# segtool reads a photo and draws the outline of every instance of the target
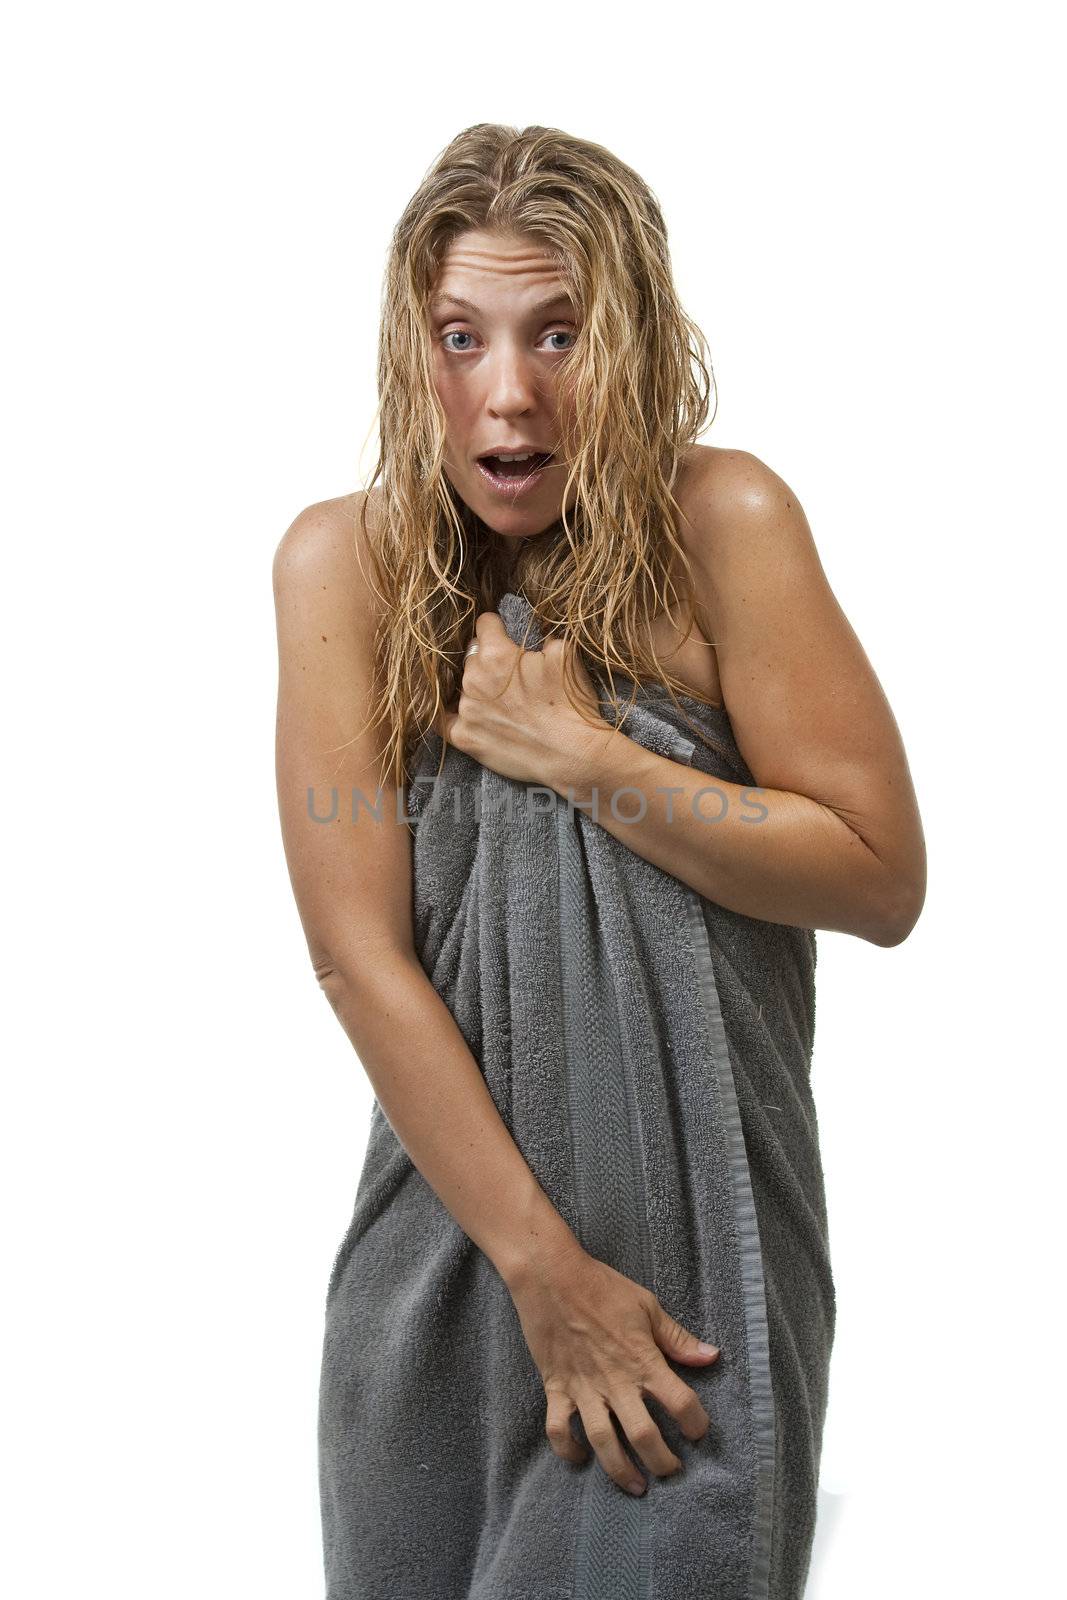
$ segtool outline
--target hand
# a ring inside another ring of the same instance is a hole
[[[439,713],[437,730],[460,750],[501,775],[523,782],[557,786],[562,775],[581,765],[593,741],[615,730],[600,714],[597,691],[578,653],[572,654],[580,706],[596,723],[587,722],[571,703],[564,684],[564,664],[574,647],[558,638],[547,638],[542,650],[528,651],[512,642],[497,612],[479,614],[475,627],[476,651],[465,658],[461,692],[456,705]]]
[[[632,1493],[642,1493],[647,1485],[626,1454],[611,1421],[613,1412],[631,1445],[649,1472],[666,1477],[682,1467],[643,1402],[646,1394],[656,1399],[676,1420],[686,1437],[696,1441],[704,1435],[711,1421],[695,1391],[668,1366],[666,1358],[709,1365],[719,1357],[717,1348],[701,1354],[698,1340],[665,1312],[655,1295],[577,1246],[566,1251],[551,1268],[532,1271],[521,1283],[509,1285],[527,1343],[545,1385],[548,1402],[545,1428],[555,1454],[580,1465],[589,1459],[588,1452],[571,1431],[570,1418],[576,1408],[600,1465],[617,1484]]]

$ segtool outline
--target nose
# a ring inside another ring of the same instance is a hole
[[[517,346],[501,345],[493,352],[487,366],[487,407],[493,415],[503,418],[521,415],[533,408],[540,398],[535,367]]]

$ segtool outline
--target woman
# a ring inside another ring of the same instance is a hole
[[[925,847],[904,751],[877,677],[826,582],[801,505],[778,476],[751,454],[697,445],[711,390],[701,335],[676,302],[661,211],[640,177],[603,148],[552,129],[476,125],[450,143],[409,203],[391,241],[380,341],[381,487],[307,508],[287,531],[274,559],[280,659],[278,773],[285,850],[314,968],[376,1091],[356,1206],[328,1283],[319,1428],[327,1600],[587,1600],[609,1592],[643,1600],[796,1600],[808,1572],[835,1309],[811,1072],[816,928],[836,929],[887,947],[907,937],[925,897]]]

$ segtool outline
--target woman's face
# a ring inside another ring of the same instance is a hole
[[[446,417],[445,473],[457,493],[487,526],[506,538],[516,540],[540,534],[560,519],[567,474],[560,447],[561,427],[557,381],[559,363],[577,339],[578,315],[552,258],[534,238],[470,229],[456,237],[445,256],[430,298],[429,323],[434,355],[435,386]],[[509,464],[485,457],[531,452],[536,458]],[[547,466],[540,463],[543,453],[555,452]]]

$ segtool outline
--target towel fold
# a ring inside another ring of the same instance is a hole
[[[580,1467],[557,1458],[545,1436],[546,1396],[506,1286],[411,1162],[376,1101],[353,1213],[328,1281],[319,1410],[319,1460],[327,1600],[773,1600],[801,1600],[810,1558],[836,1310],[811,1070],[816,934],[736,914],[703,897],[641,856],[555,792],[506,779],[450,746],[437,783],[440,737],[426,738],[410,767],[415,942],[420,962],[452,1013],[527,1164],[586,1250],[654,1292],[669,1315],[722,1351],[708,1368],[673,1363],[712,1418],[705,1437],[692,1443],[655,1399],[645,1403],[684,1467],[633,1498],[616,1486],[594,1457]],[[602,711],[640,745],[720,779],[755,786],[723,710],[678,697],[708,742],[690,732],[661,684],[642,684],[631,710],[615,709],[598,677]],[[509,591],[497,608],[512,641],[540,649],[543,640],[527,599]]]

